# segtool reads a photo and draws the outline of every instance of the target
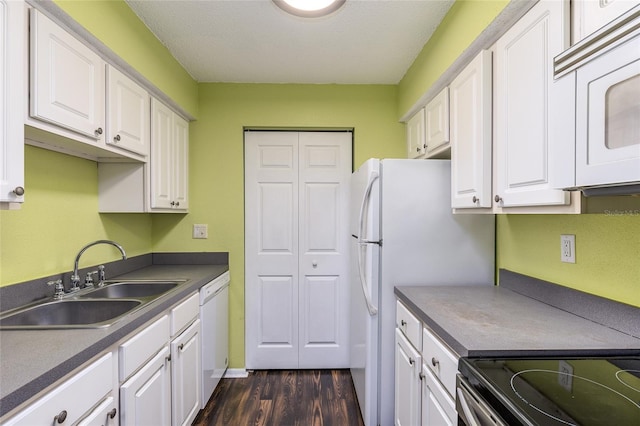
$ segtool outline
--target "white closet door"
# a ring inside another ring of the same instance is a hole
[[[348,339],[349,306],[348,257],[349,244],[348,223],[348,195],[351,170],[351,133],[300,132],[299,144],[300,220],[299,224],[300,232],[299,294],[300,298],[299,321],[300,328],[299,368],[347,368],[349,364]]]
[[[245,137],[245,267],[246,369],[280,368],[297,368],[298,362],[298,177],[298,134],[294,132],[246,132]]]
[[[351,171],[351,132],[246,132],[245,137],[245,251],[246,367],[250,369],[301,368],[336,368],[348,366],[348,229],[348,181]]]

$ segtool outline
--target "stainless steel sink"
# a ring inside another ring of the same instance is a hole
[[[154,296],[158,296],[174,288],[179,285],[182,281],[121,281],[117,282],[107,282],[104,287],[100,287],[89,291],[77,297],[85,299],[92,298],[106,298],[110,299],[119,298],[145,298]]]
[[[144,301],[127,299],[97,300],[91,300],[69,299],[44,303],[14,311],[0,317],[0,329],[36,329],[59,328],[96,328],[107,327],[142,305]]]

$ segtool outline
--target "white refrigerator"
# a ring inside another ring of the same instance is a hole
[[[392,425],[394,413],[394,348],[395,306],[394,286],[409,285],[494,284],[495,220],[493,215],[471,214],[452,214],[450,197],[451,177],[449,160],[369,159],[352,175],[350,223],[351,241],[350,304],[350,368],[365,426]]]

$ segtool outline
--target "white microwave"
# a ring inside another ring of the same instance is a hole
[[[561,158],[555,165],[558,178],[558,187],[565,189],[583,189],[587,195],[590,189],[596,187],[615,187],[612,193],[640,193],[640,5],[572,47],[554,59],[555,75],[566,84],[575,85],[574,102],[566,103],[574,110],[566,111],[567,119],[575,121],[575,133],[559,141],[566,146],[560,148]]]

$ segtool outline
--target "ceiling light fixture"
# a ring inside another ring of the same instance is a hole
[[[301,17],[310,18],[321,17],[326,16],[338,10],[345,4],[346,0],[273,0],[274,3],[281,9],[290,14]]]

